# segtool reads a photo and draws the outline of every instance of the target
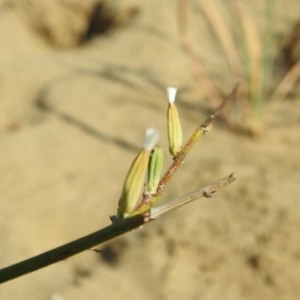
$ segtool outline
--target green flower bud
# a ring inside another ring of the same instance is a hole
[[[147,193],[151,194],[155,194],[160,180],[163,167],[163,150],[159,147],[155,147],[151,154],[148,169],[148,177],[146,189]]]
[[[134,210],[137,205],[141,195],[143,188],[148,167],[150,153],[157,143],[159,138],[159,134],[156,130],[151,128],[146,131],[145,141],[143,147],[138,154],[132,163],[125,180],[121,196],[119,200],[119,205],[117,215],[118,218],[125,218],[129,216]]]
[[[169,150],[172,156],[174,157],[181,151],[183,140],[182,130],[180,121],[177,109],[175,105],[175,100],[177,89],[173,87],[168,87],[167,90],[169,104],[168,109],[167,116],[168,130]]]

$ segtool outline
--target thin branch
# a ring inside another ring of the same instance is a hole
[[[218,180],[214,182],[197,189],[194,191],[183,196],[174,199],[161,206],[152,208],[150,216],[151,219],[157,219],[158,217],[187,204],[198,199],[203,197],[208,198],[212,197],[218,189],[222,188],[230,184],[236,180],[233,174],[230,175]]]
[[[212,125],[213,120],[220,114],[229,101],[230,101],[235,97],[238,90],[240,83],[239,79],[235,84],[231,92],[222,102],[219,106],[194,132],[183,147],[179,154],[175,157],[173,162],[165,174],[160,181],[157,191],[158,195],[162,194],[167,184],[171,179],[177,169],[183,162],[185,158],[193,146],[200,136],[207,133],[210,129]]]
[[[170,181],[177,170],[182,164],[187,155],[198,139],[203,135],[210,131],[213,122],[216,117],[221,114],[224,108],[236,95],[241,81],[237,80],[230,93],[214,111],[193,133],[182,148],[180,152],[174,158],[173,162],[165,173],[162,177],[160,181],[155,195],[149,195],[148,193],[144,193],[143,197],[140,203],[134,211],[134,215],[144,213],[150,209],[154,205],[159,201],[160,197],[163,193],[167,185]]]
[[[144,224],[144,216],[138,215],[130,218],[119,220],[108,226],[98,231],[48,251],[41,254],[15,264],[7,267],[0,270],[0,283],[3,283],[47,266],[63,260],[88,249],[101,243],[103,243],[127,232]]]
[[[273,93],[270,97],[269,102],[280,99],[284,99],[288,93],[289,93],[299,80],[300,78],[300,61],[299,59],[288,72],[281,81]]]
[[[6,282],[60,261],[98,245],[139,227],[142,225],[154,220],[168,212],[188,203],[198,198],[211,196],[216,191],[234,181],[233,175],[232,174],[213,183],[203,187],[188,195],[176,199],[167,204],[152,209],[150,214],[142,215],[138,215],[128,218],[117,220],[112,224],[98,231],[58,247],[28,259],[2,269],[0,269],[0,283]]]

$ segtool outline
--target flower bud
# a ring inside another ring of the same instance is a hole
[[[155,147],[151,154],[148,169],[148,177],[146,189],[147,193],[151,194],[155,194],[160,180],[163,167],[163,152],[161,148],[159,147]]]
[[[159,134],[156,130],[151,128],[146,131],[145,141],[143,147],[138,154],[132,163],[125,180],[121,196],[119,200],[119,205],[117,215],[118,218],[125,218],[129,216],[134,210],[137,205],[143,189],[145,178],[147,171],[149,161],[150,153],[157,143],[159,138]]]
[[[168,87],[167,89],[168,99],[169,103],[167,116],[168,130],[169,150],[172,156],[174,157],[181,151],[183,139],[181,125],[177,109],[175,105],[175,100],[177,89],[173,87]]]

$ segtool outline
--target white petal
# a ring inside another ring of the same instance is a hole
[[[152,128],[148,128],[146,131],[144,144],[144,148],[148,151],[150,152],[156,145],[159,139],[159,133],[156,129]]]
[[[177,88],[175,87],[167,87],[167,94],[169,103],[174,103],[177,91]]]

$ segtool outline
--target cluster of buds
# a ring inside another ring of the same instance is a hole
[[[141,196],[145,180],[146,175],[149,168],[149,159],[150,157],[150,166],[153,159],[151,157],[152,150],[154,149],[159,139],[159,134],[157,130],[150,128],[146,132],[144,144],[142,148],[137,155],[132,164],[129,170],[124,183],[123,188],[119,202],[117,217],[120,218],[125,218],[131,215],[134,211],[138,203]],[[147,185],[152,186],[152,182]]]
[[[125,180],[119,202],[117,216],[118,219],[122,219],[136,214],[138,206],[140,203],[142,195],[147,195],[148,198],[156,195],[157,190],[161,177],[163,166],[163,151],[160,147],[156,146],[159,139],[159,133],[155,129],[151,128],[146,131],[144,146],[143,146],[132,163]],[[182,146],[182,131],[177,109],[175,105],[176,88],[170,87],[167,90],[168,99],[169,103],[167,115],[169,148],[171,154],[174,158],[181,150]]]

